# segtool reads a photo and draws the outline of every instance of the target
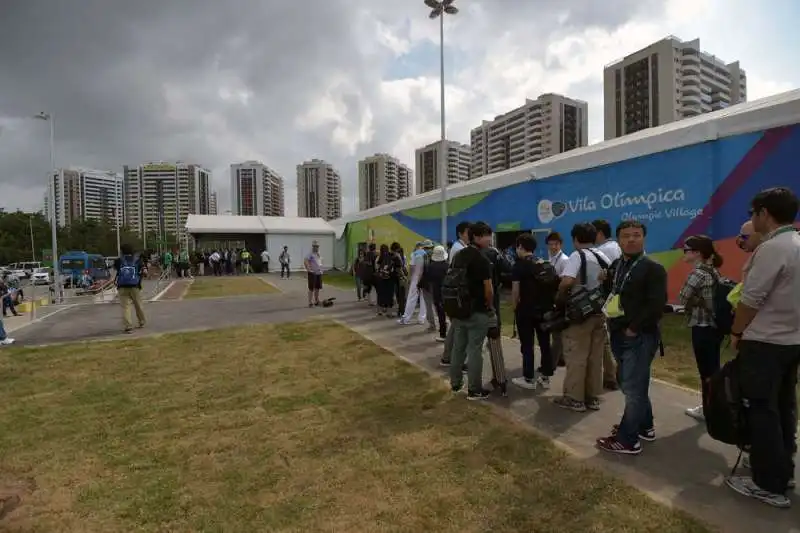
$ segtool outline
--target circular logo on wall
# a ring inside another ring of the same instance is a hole
[[[537,210],[539,222],[546,224],[552,221],[555,217],[553,211],[552,201],[546,199],[542,199],[538,204]]]

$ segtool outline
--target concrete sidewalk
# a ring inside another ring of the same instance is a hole
[[[775,533],[800,533],[800,492],[793,492],[794,507],[789,510],[779,510],[738,495],[723,485],[724,478],[730,471],[738,454],[734,449],[708,438],[705,427],[684,415],[685,409],[697,405],[699,398],[695,392],[654,381],[650,390],[656,418],[657,442],[644,444],[644,451],[640,456],[622,457],[600,452],[593,446],[597,437],[608,435],[613,424],[618,423],[625,404],[620,392],[605,393],[600,412],[575,413],[555,407],[548,399],[561,393],[564,371],[559,368],[549,391],[532,392],[509,385],[509,398],[493,398],[492,403],[550,437],[559,445],[566,448],[580,460],[602,468],[667,504],[681,508],[705,520],[726,533],[764,531]],[[337,296],[337,303],[330,311],[331,318],[340,321],[388,350],[435,375],[446,376],[446,370],[438,366],[443,344],[434,342],[433,335],[425,333],[425,326],[399,326],[395,320],[375,317],[374,309],[356,301],[354,291],[325,286],[324,297]],[[509,378],[521,375],[521,359],[518,342],[505,337],[503,344]],[[305,294],[305,277],[283,281],[270,275],[270,281],[277,284],[287,293]],[[487,359],[484,371],[485,380],[492,375]]]

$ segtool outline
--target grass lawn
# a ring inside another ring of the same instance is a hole
[[[165,531],[248,532],[357,531],[415,532],[556,531],[570,532],[707,531],[706,527],[681,512],[664,507],[607,474],[580,465],[544,439],[494,414],[491,409],[452,396],[442,383],[404,363],[349,330],[329,323],[250,327],[108,343],[75,344],[50,348],[8,349],[0,360],[0,381],[5,399],[0,409],[0,449],[0,484],[26,487],[21,505],[2,525],[12,531],[89,531],[98,532]]]
[[[184,298],[186,299],[216,297],[249,295],[254,294],[261,294],[276,293],[280,291],[272,285],[255,276],[224,276],[222,277],[199,277],[194,280]]]
[[[351,289],[355,292],[355,280],[351,273],[339,271],[328,271],[324,273],[323,279],[323,283],[338,287],[344,289]]]

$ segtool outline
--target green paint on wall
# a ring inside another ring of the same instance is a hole
[[[412,252],[417,242],[427,238],[410,230],[398,222],[389,214],[371,219],[349,223],[347,227],[347,257],[348,265],[352,264],[358,249],[358,243],[363,242],[369,243],[374,241],[377,246],[384,244],[389,245],[394,242],[398,242],[403,248],[407,255]]]
[[[498,223],[495,229],[495,233],[496,232],[520,231],[521,227],[521,222],[508,222],[506,223]]]
[[[683,250],[667,250],[669,251],[660,252],[652,254],[649,254],[653,259],[659,263],[668,271],[669,271],[674,264],[683,256]]]
[[[484,192],[459,198],[449,199],[447,203],[448,207],[448,216],[454,216],[474,206],[488,196],[489,192]],[[433,220],[441,218],[441,203],[435,203],[433,204],[407,210],[403,212],[404,215],[418,220]]]

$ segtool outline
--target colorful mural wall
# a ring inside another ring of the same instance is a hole
[[[722,273],[735,279],[739,279],[746,255],[735,246],[735,238],[741,225],[748,217],[749,200],[760,190],[776,186],[788,186],[800,190],[800,126],[796,125],[731,137],[535,181],[524,182],[507,187],[448,201],[448,240],[455,240],[455,226],[462,220],[485,221],[498,231],[526,230],[557,231],[567,238],[574,224],[601,218],[609,220],[612,226],[624,219],[639,219],[648,226],[647,251],[668,269],[670,276],[670,295],[673,300],[688,272],[688,267],[680,261],[682,241],[691,234],[707,234],[713,238],[725,260]],[[359,242],[390,243],[397,240],[407,251],[422,239],[440,240],[440,203],[347,224],[348,261],[352,261]]]

